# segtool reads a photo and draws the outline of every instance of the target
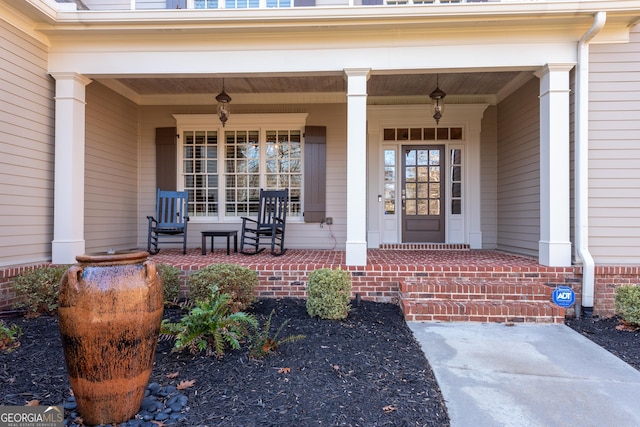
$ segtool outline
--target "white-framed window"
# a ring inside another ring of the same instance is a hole
[[[459,146],[450,146],[449,151],[450,155],[449,159],[450,177],[449,175],[450,197],[451,202],[450,211],[452,215],[461,215],[463,210],[463,147]]]
[[[396,148],[385,148],[384,153],[384,215],[393,215],[397,214],[396,207],[397,175],[396,152]]]
[[[178,187],[189,192],[189,215],[194,217],[201,216],[213,217],[219,215],[219,164],[218,159],[219,153],[218,130],[185,130],[180,133],[181,173]]]
[[[198,9],[235,9],[256,8],[260,8],[259,0],[193,0],[193,8]]]
[[[200,9],[236,9],[259,8],[288,8],[292,7],[292,0],[191,0],[193,3],[191,7],[189,3],[187,3],[187,8]]]
[[[267,114],[233,115],[223,129],[216,115],[191,115],[175,115],[178,129],[178,189],[189,191],[189,215],[193,220],[222,221],[257,215],[260,189],[289,189],[288,218],[302,220],[303,205],[303,136],[306,114]]]

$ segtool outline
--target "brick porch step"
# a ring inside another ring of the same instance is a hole
[[[448,278],[440,277],[409,277],[400,282],[400,301],[406,320],[413,321],[458,321],[503,322],[554,323],[564,322],[565,310],[551,302],[553,287],[534,281],[519,282],[518,280],[493,282],[488,279],[457,277]]]
[[[402,299],[400,303],[407,321],[460,321],[518,323],[562,323],[565,317],[564,310],[553,303],[536,301],[493,301],[465,300],[452,301],[432,300],[415,301]]]

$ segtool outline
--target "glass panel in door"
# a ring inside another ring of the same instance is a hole
[[[440,145],[434,146],[403,146],[402,183],[401,195],[403,215],[402,234],[403,242],[439,243],[444,242],[445,235],[444,220],[444,187],[443,183],[444,163],[444,146]]]

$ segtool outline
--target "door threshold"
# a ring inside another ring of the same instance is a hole
[[[385,250],[469,250],[470,248],[469,244],[458,244],[436,243],[399,243],[397,244],[380,244],[380,249]]]

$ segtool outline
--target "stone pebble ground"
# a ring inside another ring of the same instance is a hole
[[[180,392],[174,385],[162,386],[158,383],[152,382],[147,386],[140,410],[132,419],[124,423],[120,423],[118,427],[157,427],[159,423],[154,423],[154,421],[160,421],[165,425],[176,425],[185,424],[188,416],[184,413],[188,410],[187,403],[188,401],[187,396]],[[74,396],[70,396],[62,405],[67,415],[64,421],[64,426],[69,427],[84,427],[81,421],[81,415],[77,411],[77,404]],[[109,424],[96,427],[113,427],[113,424]]]

